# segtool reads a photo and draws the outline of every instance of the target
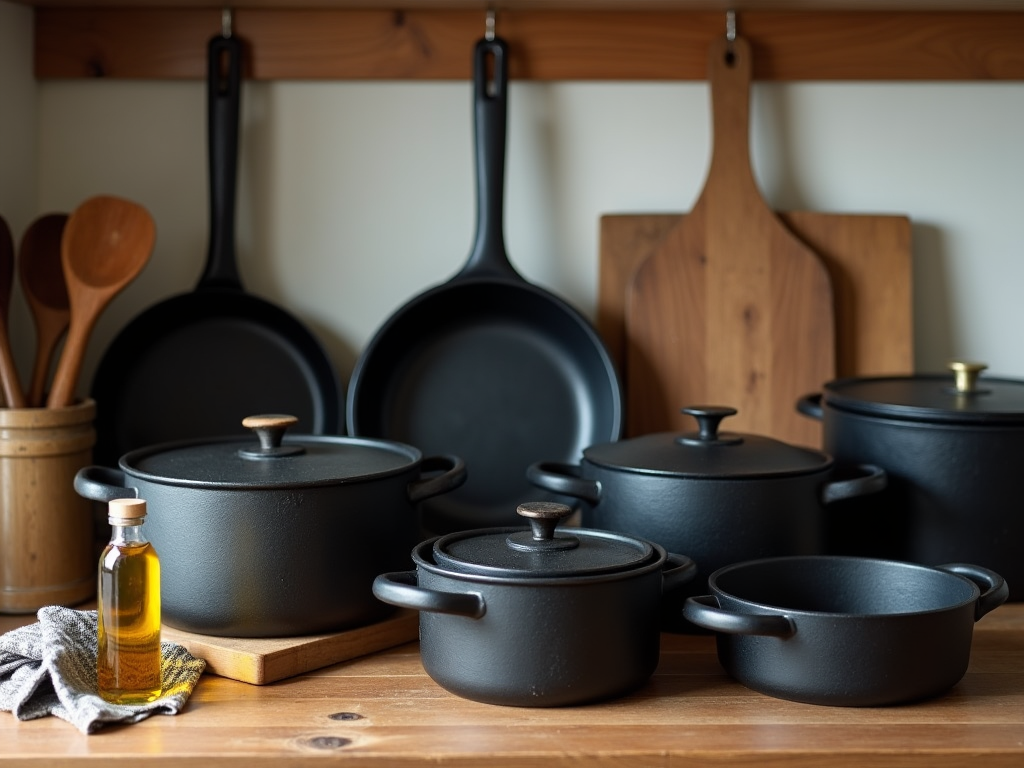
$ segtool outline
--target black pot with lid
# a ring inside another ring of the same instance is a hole
[[[540,488],[582,500],[582,523],[590,527],[621,532],[653,541],[670,551],[687,552],[698,564],[700,572],[687,591],[695,595],[707,590],[707,576],[716,569],[735,562],[773,556],[821,554],[824,550],[824,524],[834,501],[874,493],[886,484],[885,472],[873,466],[841,465],[826,453],[760,435],[723,431],[722,422],[738,411],[727,406],[692,406],[681,410],[695,419],[697,428],[689,433],[656,433],[588,447],[578,465],[541,461],[527,468],[527,477]],[[682,599],[666,608],[665,629],[691,630],[681,616]]]
[[[416,571],[383,573],[374,581],[374,592],[383,602],[420,611],[420,649],[425,670],[437,684],[467,699],[495,704],[543,707],[582,704],[626,694],[646,682],[657,666],[660,646],[659,616],[663,599],[693,578],[697,567],[687,556],[666,553],[660,545],[620,533],[580,528],[557,529],[558,523],[573,513],[567,505],[546,502],[521,503],[516,511],[530,521],[530,528],[488,528],[452,533],[423,542],[411,551]]]
[[[1010,601],[1024,600],[1024,513],[1020,502],[1019,478],[1024,457],[1024,380],[983,375],[985,364],[958,361],[951,363],[949,373],[845,378],[826,383],[822,392],[803,397],[796,406],[801,413],[823,422],[823,447],[838,460],[873,463],[884,468],[889,476],[889,487],[869,503],[843,503],[827,536],[830,553],[894,558],[929,565],[958,561],[976,563],[1002,574],[1010,587]]]
[[[253,435],[178,441],[136,449],[121,456],[117,468],[90,466],[80,469],[73,484],[80,495],[99,502],[128,497],[148,501],[147,535],[161,558],[162,613],[167,625],[207,635],[250,637],[289,636],[333,631],[371,623],[387,614],[372,593],[372,581],[381,570],[406,566],[410,547],[420,539],[416,505],[424,499],[453,490],[465,481],[464,461],[454,456],[423,456],[419,449],[395,441],[286,433],[297,421],[292,415],[268,414],[244,418]]]

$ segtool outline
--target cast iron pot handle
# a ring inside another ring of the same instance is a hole
[[[486,605],[482,595],[478,593],[449,593],[419,587],[416,571],[383,573],[375,578],[372,588],[374,595],[383,602],[409,609],[462,616],[475,619],[481,618],[486,613]]]
[[[888,476],[886,471],[878,466],[867,464],[862,464],[855,467],[863,474],[852,478],[829,482],[822,488],[821,495],[822,504],[829,504],[841,500],[853,498],[879,492],[885,489],[888,484]]]
[[[138,491],[134,488],[125,487],[125,476],[123,470],[93,465],[82,468],[76,473],[73,483],[76,492],[82,497],[99,502],[108,502],[114,499],[123,498],[137,498]]]
[[[665,566],[662,572],[663,578],[663,594],[673,591],[692,581],[697,573],[697,565],[691,558],[678,554],[668,553],[666,557]]]
[[[582,466],[556,462],[537,462],[528,467],[526,473],[527,479],[534,485],[547,491],[580,499],[592,505],[596,505],[600,501],[601,487],[597,481],[582,478]]]
[[[797,401],[796,408],[798,412],[802,414],[818,421],[823,421],[822,393],[812,393],[802,397]]]
[[[467,474],[464,461],[454,455],[426,457],[421,463],[421,478],[408,484],[407,491],[410,502],[414,504],[429,498],[458,488],[465,482]],[[435,476],[425,477],[428,473],[441,472],[442,474]]]
[[[1009,595],[1008,585],[1002,576],[984,567],[965,563],[951,563],[937,566],[938,569],[962,576],[977,584],[981,591],[975,610],[975,621],[979,620],[985,615],[1005,602]]]
[[[687,598],[683,608],[683,616],[694,624],[703,628],[729,634],[772,636],[783,638],[792,636],[796,631],[796,627],[788,617],[781,615],[749,614],[730,611],[719,607],[717,599],[712,595]]]

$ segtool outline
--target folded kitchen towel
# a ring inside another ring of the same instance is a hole
[[[182,709],[206,666],[206,661],[194,657],[181,645],[162,642],[162,697],[143,705],[121,705],[109,703],[99,696],[96,667],[98,648],[96,611],[82,611],[56,606],[45,606],[37,612],[38,622],[0,635],[0,710],[11,711],[20,721],[53,715],[71,723],[84,733],[93,733],[108,723],[135,723],[155,713],[173,715]]]

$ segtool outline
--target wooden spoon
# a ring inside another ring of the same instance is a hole
[[[25,400],[18,377],[9,341],[7,323],[14,269],[14,248],[12,236],[6,221],[0,218],[0,383],[7,407],[25,408]]]
[[[61,239],[68,218],[66,214],[56,213],[42,216],[34,221],[23,235],[18,256],[19,277],[23,293],[34,318],[37,339],[35,362],[26,400],[29,407],[43,406],[46,382],[55,348],[68,327],[70,317],[69,300],[61,260]]]
[[[138,275],[149,259],[155,239],[155,225],[148,211],[135,203],[111,196],[96,196],[85,201],[73,211],[66,224],[62,241],[62,262],[70,303],[70,321],[67,338],[56,370],[47,403],[48,408],[66,407],[72,403],[88,340],[98,318],[109,302]]]

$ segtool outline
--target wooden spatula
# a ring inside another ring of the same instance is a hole
[[[818,389],[835,375],[835,326],[832,285],[825,263],[783,224],[761,196],[750,164],[749,137],[750,47],[743,38],[723,39],[714,41],[708,54],[713,130],[711,167],[697,203],[636,272],[626,303],[627,328],[632,342],[626,362],[627,416],[630,434],[646,434],[646,424],[664,425],[666,412],[675,414],[672,429],[692,430],[694,425],[678,413],[681,407],[700,404],[727,405],[739,409],[729,426],[735,430],[767,435],[792,443],[819,446],[819,425],[797,415],[794,404],[801,395]]]

